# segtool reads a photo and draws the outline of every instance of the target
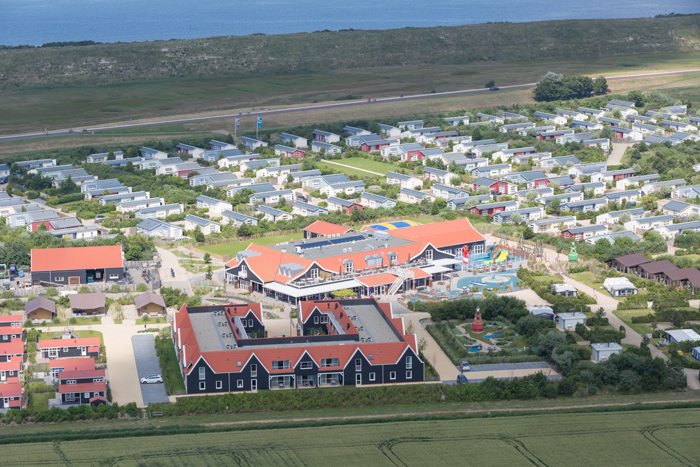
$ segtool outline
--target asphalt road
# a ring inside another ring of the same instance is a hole
[[[165,120],[155,122],[139,123],[113,126],[83,127],[92,133],[110,130],[138,128],[178,123],[189,123],[238,117],[242,119],[268,115],[355,106],[401,101],[460,95],[490,92],[488,88],[473,89],[439,92],[433,93],[372,99],[372,101],[362,100],[307,106],[303,106],[243,113],[235,113],[212,116]],[[4,142],[49,137],[78,135],[82,133],[80,129],[73,132],[65,130],[58,130],[38,133],[0,137],[0,142]],[[689,70],[625,75],[606,77],[607,80],[612,80],[651,77],[658,76],[677,75],[700,72],[700,69]],[[534,88],[537,83],[529,83],[509,86],[500,86],[501,90]]]

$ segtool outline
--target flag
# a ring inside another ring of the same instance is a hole
[[[258,129],[262,128],[262,116],[258,116],[257,119],[257,127]]]
[[[240,118],[236,118],[235,121],[235,126],[236,130],[239,130],[240,128]]]

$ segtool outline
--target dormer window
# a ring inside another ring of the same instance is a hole
[[[354,266],[352,261],[346,261],[345,264],[345,271],[349,273],[354,272]]]

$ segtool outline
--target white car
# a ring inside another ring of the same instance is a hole
[[[141,384],[148,384],[163,383],[163,379],[161,375],[151,375],[144,377],[140,380]]]

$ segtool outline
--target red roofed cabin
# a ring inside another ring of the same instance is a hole
[[[100,340],[98,337],[84,338],[75,338],[71,337],[69,338],[46,340],[40,340],[37,348],[41,353],[41,357],[48,360],[82,357],[89,357],[100,360],[101,356]]]
[[[0,410],[5,412],[9,409],[20,409],[24,407],[25,400],[22,394],[22,384],[18,382],[14,383],[0,384]]]
[[[373,141],[365,142],[360,145],[360,150],[364,152],[376,152],[389,145],[389,142],[382,140],[375,140]]]
[[[338,235],[350,232],[352,229],[327,222],[319,220],[304,228],[304,238],[309,238],[324,237]]]
[[[323,387],[350,385],[356,386],[424,381],[424,365],[418,355],[415,335],[405,335],[402,318],[394,316],[391,303],[379,304],[374,299],[341,300],[301,302],[295,336],[250,337],[241,326],[241,320],[232,320],[228,310],[231,306],[182,307],[171,322],[175,348],[184,378],[187,394],[194,394]]]
[[[75,370],[69,367],[68,369],[57,373],[58,384],[57,402],[62,405],[85,405],[89,404],[93,405],[106,404],[106,381],[104,369],[95,369],[93,360],[91,368],[87,362],[81,364],[81,369]],[[82,360],[91,360],[93,359],[79,359]]]
[[[64,248],[40,249],[32,249],[31,256],[32,285],[48,284],[53,285],[78,285],[99,282],[119,283],[124,281],[124,269],[122,248],[120,244],[113,246],[99,246]]]
[[[68,371],[75,371],[90,370],[95,368],[95,362],[93,358],[72,358],[70,359],[57,359],[49,361],[49,371],[53,376],[57,376],[59,372]]]

